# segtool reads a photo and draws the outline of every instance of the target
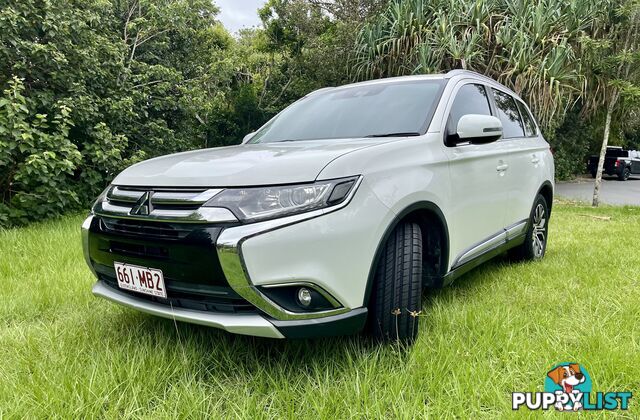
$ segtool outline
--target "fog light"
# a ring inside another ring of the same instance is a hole
[[[311,293],[309,289],[303,287],[298,290],[298,294],[297,295],[299,303],[304,307],[308,307],[311,303],[312,298]]]

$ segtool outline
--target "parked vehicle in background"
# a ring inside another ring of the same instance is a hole
[[[443,74],[382,79],[316,91],[294,103],[237,146],[186,152],[141,162],[123,171],[97,200],[82,229],[85,258],[98,280],[92,291],[97,295],[151,314],[215,327],[236,333],[277,338],[349,334],[365,329],[380,339],[411,341],[417,336],[423,286],[445,286],[470,269],[508,250],[525,261],[544,258],[554,189],[554,162],[549,146],[525,103],[513,92],[493,80],[473,72],[458,70]]]
[[[603,169],[603,173],[612,176],[617,176],[619,180],[626,181],[632,174],[640,174],[640,151],[626,150],[621,147],[613,146],[607,147]],[[593,155],[588,159],[587,170],[594,179],[596,176],[599,160],[599,155]]]

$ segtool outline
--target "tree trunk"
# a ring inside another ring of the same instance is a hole
[[[597,171],[595,180],[592,204],[593,208],[599,206],[599,198],[603,169],[609,137],[612,114],[618,98],[618,93],[616,92],[611,98],[607,108],[603,139],[602,145],[599,158]]]

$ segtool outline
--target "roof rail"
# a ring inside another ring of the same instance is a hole
[[[461,75],[465,75],[483,78],[489,80],[493,82],[495,82],[496,81],[487,76],[476,72],[475,71],[460,69],[454,69],[446,73],[445,77],[450,78]]]
[[[478,73],[474,71],[461,69],[455,69],[446,73],[445,78],[449,79],[456,76],[465,76],[463,75],[471,76],[485,80],[501,86],[501,87],[517,97],[520,97],[513,90],[493,79],[485,75]]]

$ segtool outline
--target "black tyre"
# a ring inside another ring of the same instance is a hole
[[[548,233],[549,213],[549,207],[544,197],[539,193],[535,199],[528,224],[524,243],[517,247],[511,250],[511,256],[519,260],[531,261],[532,260],[539,260],[544,257],[546,250]]]
[[[597,174],[596,172],[591,172],[590,175],[591,173],[591,177],[595,179]]]
[[[376,269],[370,307],[370,317],[369,323],[371,332],[377,339],[408,342],[413,341],[417,335],[422,291],[422,239],[420,227],[415,223],[401,223],[395,229],[385,243],[384,248]]]
[[[625,167],[622,172],[622,173],[618,175],[618,179],[622,181],[624,181],[628,180],[631,174],[630,168],[626,167]]]

